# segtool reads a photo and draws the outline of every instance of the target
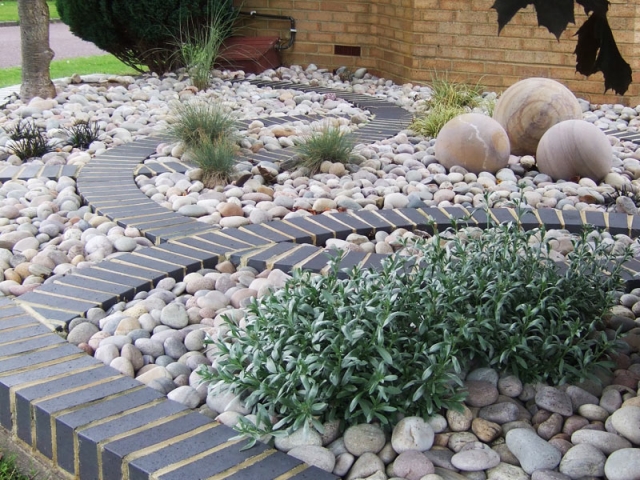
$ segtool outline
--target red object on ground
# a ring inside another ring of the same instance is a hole
[[[232,37],[224,41],[220,51],[219,60],[216,64],[216,68],[242,70],[247,73],[260,73],[268,69],[275,69],[281,66],[280,57],[275,47],[278,43],[279,39],[276,37]]]

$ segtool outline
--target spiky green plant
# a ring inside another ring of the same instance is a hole
[[[207,20],[204,25],[195,26],[189,18],[181,27],[180,36],[175,41],[181,62],[186,68],[193,85],[200,90],[206,89],[210,83],[210,74],[214,64],[220,55],[220,50],[225,39],[231,36],[234,24],[237,18],[239,10],[232,8],[225,2],[212,2],[209,6]]]
[[[415,132],[428,137],[435,138],[446,123],[457,116],[481,105],[482,101],[482,88],[479,84],[471,85],[466,83],[450,81],[447,77],[434,74],[430,85],[432,93],[423,110],[416,118],[411,127]]]
[[[482,87],[478,84],[472,85],[462,82],[457,82],[449,80],[446,76],[440,77],[435,73],[431,83],[431,104],[437,105],[438,104],[450,106],[467,107],[472,108],[478,105],[482,94]]]
[[[206,139],[198,143],[189,150],[190,159],[198,165],[203,171],[203,176],[202,181],[204,185],[210,188],[220,184],[225,184],[233,172],[236,161],[235,157],[237,150],[237,145],[232,138],[223,137],[216,141],[210,139]]]
[[[83,149],[87,149],[91,143],[98,139],[100,132],[99,127],[97,122],[87,121],[77,121],[71,126],[65,129],[68,136],[67,141],[68,144],[76,148]]]
[[[317,173],[320,169],[321,164],[325,161],[347,164],[352,158],[355,141],[351,133],[343,131],[338,126],[326,125],[310,135],[296,146],[298,156],[300,160],[300,164],[308,168],[312,174]]]
[[[172,117],[169,129],[170,133],[183,142],[187,149],[193,148],[200,143],[209,141],[214,143],[225,137],[231,137],[236,127],[236,123],[232,115],[217,103],[199,100],[172,104]]]
[[[453,105],[434,104],[427,113],[415,119],[411,126],[412,129],[417,133],[428,137],[435,138],[446,123],[459,115],[464,114],[466,109]]]
[[[39,157],[53,150],[44,130],[37,126],[34,120],[29,119],[27,120],[22,120],[7,131],[11,140],[4,148],[6,152],[17,156],[22,160]]]

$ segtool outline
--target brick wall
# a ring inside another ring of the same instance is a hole
[[[294,47],[282,53],[285,64],[315,64],[322,68],[334,69],[344,64],[350,68],[365,67],[372,73],[399,82],[428,83],[434,74],[447,75],[449,79],[481,84],[489,90],[500,92],[520,79],[535,76],[548,77],[562,82],[577,95],[596,103],[640,104],[640,3],[612,0],[609,12],[609,21],[622,55],[631,65],[634,72],[632,85],[624,98],[610,93],[604,95],[602,74],[597,74],[587,78],[575,72],[575,33],[586,17],[581,8],[576,6],[576,25],[569,25],[559,42],[544,28],[538,27],[533,7],[522,10],[497,36],[497,13],[490,8],[494,0],[243,0],[241,10],[291,16],[295,18],[298,33]],[[288,39],[288,23],[284,21],[251,19],[245,23],[245,34],[252,35],[276,34]],[[335,45],[361,46],[361,55],[357,57],[333,54]]]

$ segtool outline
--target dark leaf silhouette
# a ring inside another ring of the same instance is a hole
[[[524,8],[533,3],[533,0],[496,0],[491,8],[495,9],[498,14],[498,18],[499,34],[503,28],[515,15],[520,9]]]
[[[577,4],[581,5],[589,17],[576,33],[578,40],[575,51],[576,57],[576,70],[580,73],[587,76],[597,72],[603,72],[605,84],[605,92],[610,89],[621,95],[627,91],[632,79],[631,66],[624,60],[619,51],[607,20],[609,0],[575,0]],[[498,14],[499,33],[519,10],[533,4],[536,12],[539,25],[547,28],[558,39],[569,23],[575,23],[573,0],[496,0],[492,7]]]
[[[620,94],[624,94],[632,80],[632,73],[630,65],[621,56],[614,39],[606,17],[601,17],[593,13],[577,31],[578,41],[575,52],[577,59],[576,70],[583,75],[590,75],[599,71],[603,72],[605,83],[605,91],[611,89]]]

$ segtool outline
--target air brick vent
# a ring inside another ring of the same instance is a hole
[[[334,46],[334,54],[337,55],[351,56],[360,57],[361,55],[361,48],[362,47],[358,46],[335,45]]]

